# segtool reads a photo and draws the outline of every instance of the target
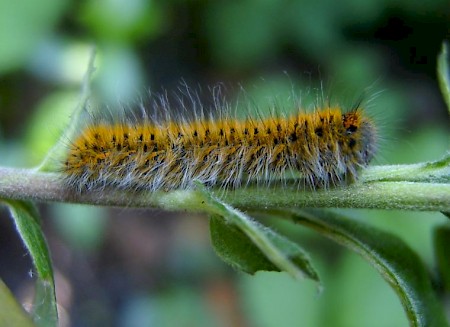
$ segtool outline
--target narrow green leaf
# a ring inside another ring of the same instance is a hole
[[[438,57],[437,73],[438,77],[439,83],[443,97],[447,105],[450,114],[450,56],[450,52],[448,43],[444,42],[442,46],[442,50]]]
[[[52,265],[46,241],[39,222],[39,215],[35,206],[28,202],[1,199],[8,207],[14,220],[16,227],[32,258],[37,274],[37,282],[33,310],[33,319],[37,326],[57,326],[57,310]]]
[[[391,182],[411,182],[445,184],[450,184],[450,152],[448,152],[439,160],[408,165],[394,165],[372,166],[364,170],[361,177],[366,182],[376,181]]]
[[[253,274],[260,270],[269,271],[280,271],[273,263],[271,263],[268,259],[248,237],[239,229],[234,225],[226,223],[222,216],[212,215],[210,218],[210,229],[211,239],[214,249],[221,259],[236,269],[251,274]]]
[[[238,270],[251,274],[261,271],[281,271],[280,268],[270,261],[267,257],[252,241],[244,232],[232,224],[229,224],[220,216],[213,215],[210,220],[211,239],[216,253],[226,262]],[[267,236],[270,241],[283,252],[284,255],[301,269],[307,277],[315,281],[319,281],[319,277],[311,265],[308,255],[295,243],[276,233],[272,230],[265,227],[255,221],[253,222],[258,229]]]
[[[441,281],[442,286],[447,293],[450,294],[450,258],[448,250],[450,249],[450,225],[443,225],[436,228],[434,234],[434,243],[435,255]]]
[[[288,273],[294,278],[299,279],[307,277],[315,281],[319,281],[319,277],[312,265],[307,254],[298,246],[258,223],[248,216],[236,209],[224,203],[217,199],[205,188],[201,184],[197,184],[197,187],[200,191],[209,207],[207,211],[212,215],[212,229],[211,233],[215,247],[221,257],[227,262],[238,268],[242,267],[244,271],[252,273],[258,270],[273,270],[284,271]],[[252,248],[260,250],[252,254],[247,251],[252,251]],[[261,253],[267,260],[261,260]],[[238,254],[239,251],[248,253],[244,254]],[[235,236],[237,244],[233,244],[234,240]],[[223,222],[218,222],[219,219],[223,219]]]
[[[0,278],[0,326],[28,327],[32,327],[34,326],[30,318],[23,308],[16,300],[13,295],[8,288]]]
[[[82,119],[84,113],[86,113],[86,109],[91,91],[90,88],[90,82],[92,75],[95,70],[94,64],[95,58],[95,49],[93,48],[91,52],[87,69],[83,81],[80,97],[78,104],[73,113],[69,124],[61,136],[59,140],[48,153],[37,169],[38,171],[47,172],[54,172],[58,170],[56,166],[57,159],[64,158],[67,151],[67,141],[74,139],[74,137],[79,131],[80,122]]]
[[[298,210],[293,209],[276,211],[272,213],[281,213],[280,217],[285,219],[287,212],[291,213],[290,219],[296,223],[308,226],[335,241],[353,250],[361,255],[371,263],[391,286],[399,297],[411,326],[432,327],[439,327],[448,326],[443,310],[432,288],[428,272],[417,254],[413,251],[399,238],[391,234],[331,212]]]

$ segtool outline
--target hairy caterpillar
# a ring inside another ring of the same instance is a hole
[[[182,117],[174,118],[169,115],[163,119],[149,118],[144,109],[141,120],[135,116],[125,119],[95,120],[82,129],[76,139],[72,141],[63,168],[68,185],[81,191],[109,187],[124,189],[168,190],[191,188],[195,179],[208,186],[217,186],[227,190],[254,183],[267,186],[277,179],[282,180],[290,172],[297,173],[298,184],[312,188],[333,186],[356,179],[360,168],[367,166],[376,152],[377,135],[375,126],[359,106],[344,113],[340,107],[327,106],[305,114],[300,108],[297,114],[286,117],[274,116],[267,118],[254,117],[240,120],[225,111],[207,118],[202,112],[195,112],[192,118]]]

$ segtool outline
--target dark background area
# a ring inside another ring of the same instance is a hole
[[[0,0],[0,165],[26,167],[37,165],[57,139],[77,101],[91,46],[95,44],[97,51],[93,88],[96,101],[110,105],[133,102],[149,90],[176,92],[182,80],[195,89],[207,90],[204,101],[209,101],[207,89],[221,82],[230,101],[239,97],[240,85],[263,112],[272,102],[295,94],[310,99],[323,92],[344,105],[365,94],[369,112],[379,124],[382,143],[376,164],[410,163],[440,158],[448,147],[448,116],[436,82],[436,59],[443,41],[450,36],[450,6],[447,0],[421,1],[391,0],[354,1],[182,1],[108,0],[86,1],[53,0],[12,2]],[[321,274],[325,290],[318,296],[316,286],[309,281],[295,282],[285,274],[259,273],[253,278],[231,270],[215,256],[210,244],[207,217],[154,211],[98,208],[59,204],[40,205],[44,229],[51,249],[56,275],[58,299],[63,326],[408,326],[400,302],[374,269],[357,256],[339,248],[311,232],[275,221],[263,221],[297,241],[309,251]],[[347,214],[399,235],[415,249],[433,270],[434,264],[431,237],[434,225],[446,220],[438,214],[357,210]],[[0,276],[23,304],[30,304],[33,286],[32,264],[5,210],[0,208]]]

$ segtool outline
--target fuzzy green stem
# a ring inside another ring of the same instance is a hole
[[[227,191],[219,190],[212,191],[225,202],[236,207],[247,208],[311,207],[333,208],[354,208],[395,209],[450,212],[450,191],[448,157],[439,163],[393,166],[380,166],[367,169],[358,183],[345,187],[341,187],[324,190],[299,190],[295,184],[291,185],[268,187],[248,187],[240,189]],[[183,190],[167,192],[127,191],[108,188],[100,191],[84,192],[78,193],[67,188],[60,173],[45,173],[30,169],[24,169],[4,168],[0,167],[0,198],[23,200],[31,200],[41,202],[65,202],[90,204],[107,206],[152,207],[170,210],[177,210],[208,211],[197,191],[193,190]]]

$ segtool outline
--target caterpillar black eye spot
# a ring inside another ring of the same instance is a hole
[[[348,134],[351,134],[357,131],[358,127],[354,125],[350,125],[346,130],[347,135]]]

